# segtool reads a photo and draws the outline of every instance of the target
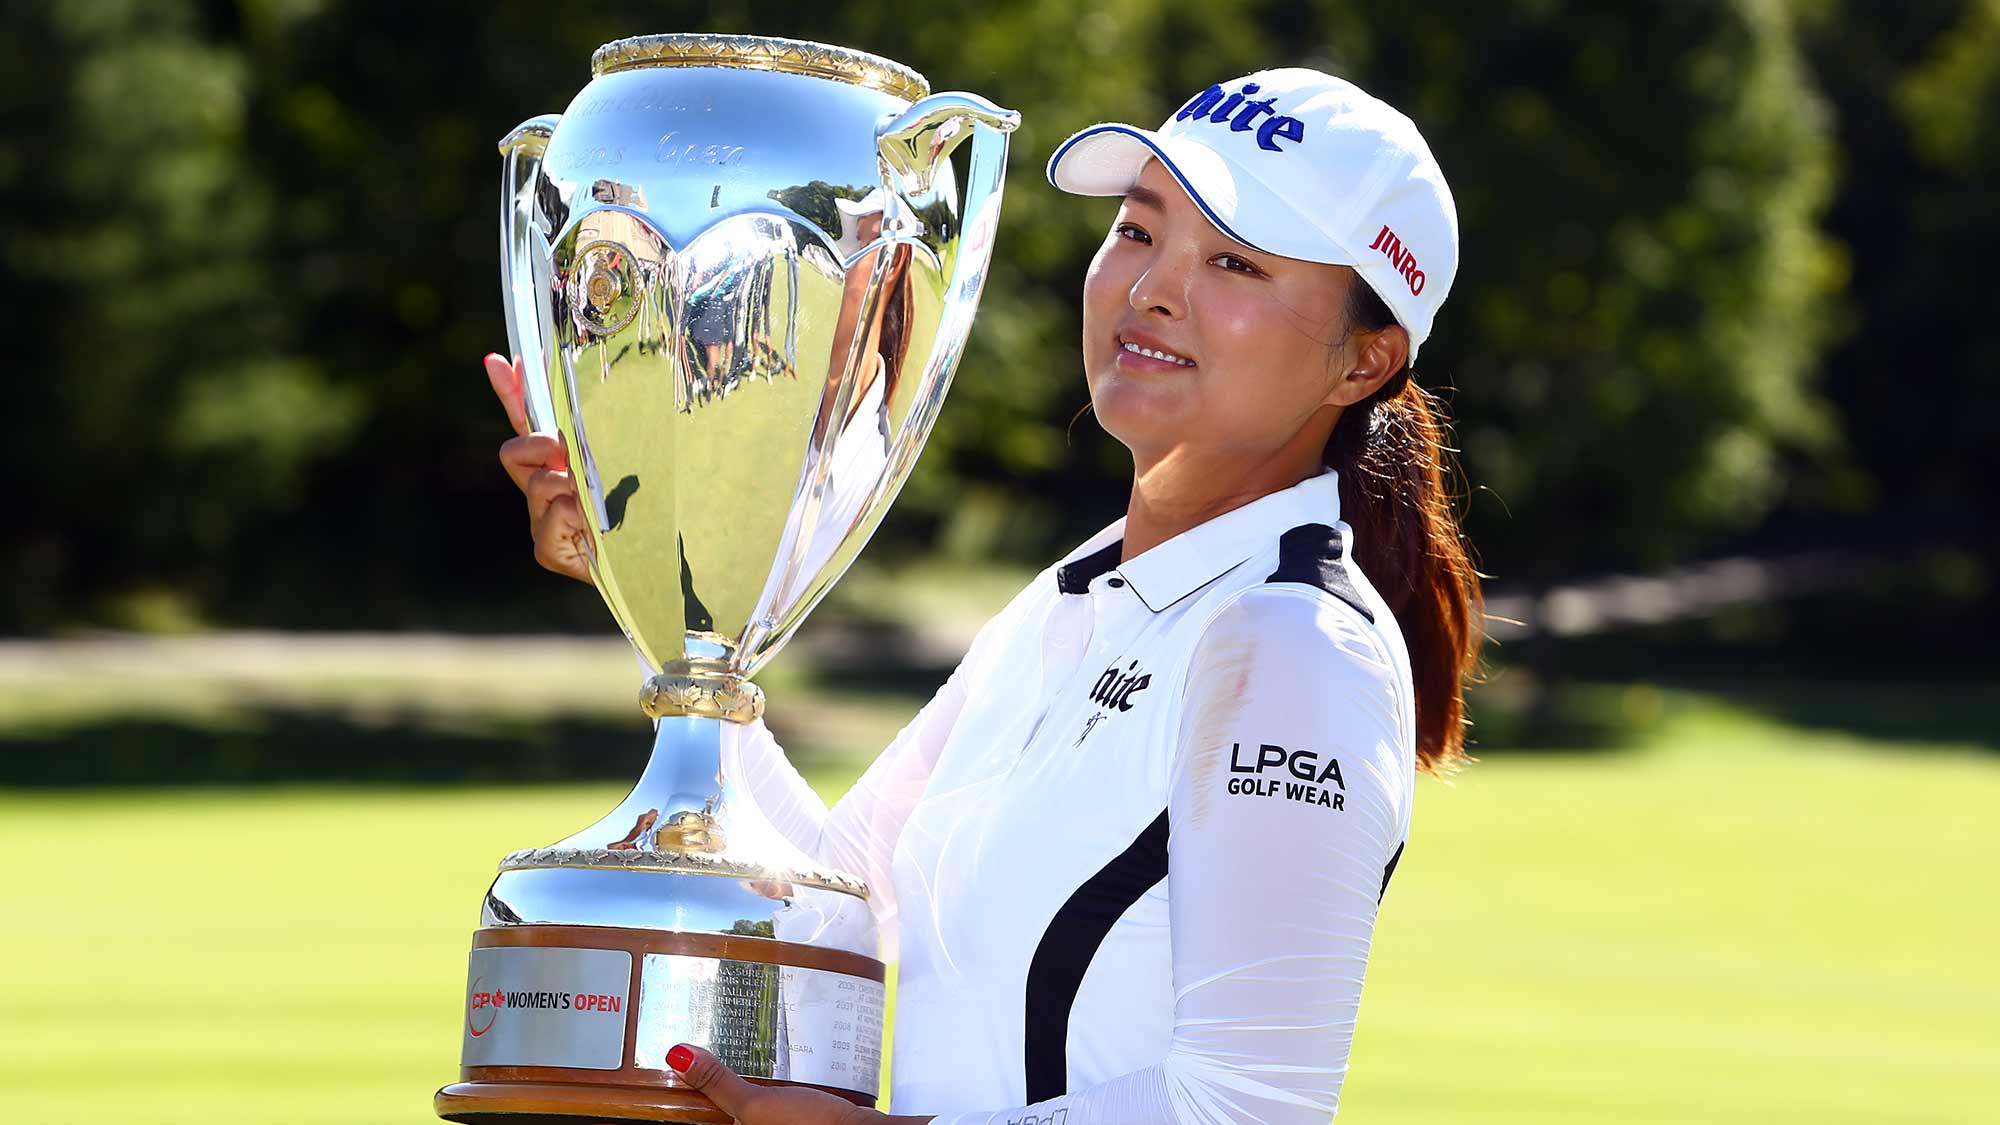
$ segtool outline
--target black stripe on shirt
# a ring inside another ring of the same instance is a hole
[[[1378,906],[1386,894],[1386,889],[1403,853],[1407,841],[1402,841],[1386,865],[1378,898]]]
[[[1168,874],[1169,815],[1164,810],[1131,844],[1079,887],[1050,921],[1030,963],[1025,986],[1024,1054],[1027,1103],[1035,1103],[1067,1093],[1067,1035],[1074,1001],[1091,961],[1118,918]]]
[[[1059,592],[1065,594],[1087,594],[1089,582],[1118,566],[1122,552],[1122,539],[1110,544],[1089,555],[1071,562],[1059,568],[1057,574]]]
[[[1353,607],[1373,624],[1374,615],[1356,588],[1342,562],[1344,550],[1342,536],[1330,525],[1314,523],[1292,528],[1279,538],[1279,567],[1265,580],[1270,583],[1299,583],[1319,588]]]

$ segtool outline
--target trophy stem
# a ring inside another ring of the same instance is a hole
[[[686,928],[699,931],[776,935],[750,922],[756,906],[733,901],[731,887],[768,906],[767,892],[784,897],[801,888],[836,896],[816,930],[825,941],[858,952],[873,948],[872,922],[868,921],[866,884],[853,876],[823,868],[781,835],[733,785],[725,765],[742,725],[702,715],[670,715],[659,719],[652,754],[640,779],[614,809],[592,825],[549,846],[518,851],[505,856],[481,915],[488,926],[539,923]],[[666,887],[654,879],[619,878],[633,873],[698,877],[708,887],[677,892],[706,902],[722,894],[722,900],[699,908],[684,900],[664,914],[656,897]]]
[[[727,843],[717,818],[725,803],[725,783],[722,775],[721,748],[725,720],[697,715],[672,715],[659,718],[651,755],[639,780],[619,805],[593,825],[554,844],[554,848],[644,852],[690,852],[712,854],[723,851]]]

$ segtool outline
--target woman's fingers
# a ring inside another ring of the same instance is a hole
[[[713,1054],[705,1050],[682,1044],[670,1049],[667,1058],[668,1063],[688,1085],[699,1091],[724,1112],[741,1120],[751,1113],[751,1103],[757,1092],[756,1088],[734,1073]]]
[[[501,444],[500,461],[510,478],[527,498],[536,561],[543,567],[590,584],[588,531],[568,468],[567,454],[560,440],[552,434],[532,432],[526,415],[524,396],[524,371],[519,356],[511,362],[497,354],[489,354],[482,360],[493,389],[502,403],[516,436]]]
[[[588,532],[581,509],[573,491],[553,499],[533,528],[535,560],[545,568],[589,584],[594,584],[590,574]]]
[[[500,447],[500,461],[514,483],[525,492],[528,481],[535,473],[546,470],[566,472],[568,468],[566,451],[560,441],[551,434],[531,433],[509,439]]]
[[[824,1091],[801,1087],[760,1086],[740,1078],[710,1052],[684,1043],[670,1049],[665,1059],[682,1081],[702,1094],[741,1125],[881,1125],[898,1120],[929,1122],[931,1118],[890,1118]]]
[[[524,373],[518,356],[511,362],[495,352],[484,357],[483,363],[496,396],[500,399],[516,434],[526,436],[532,432],[526,416],[524,394]]]
[[[523,490],[527,498],[531,529],[538,527],[553,504],[564,497],[575,501],[576,493],[573,478],[565,471],[542,469],[532,473],[527,477]]]

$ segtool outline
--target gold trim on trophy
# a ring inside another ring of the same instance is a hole
[[[764,713],[764,697],[760,688],[739,674],[728,671],[726,661],[678,660],[668,662],[662,673],[649,679],[640,693],[640,705],[647,715],[656,719],[688,715],[713,718],[742,723],[753,722]]]
[[[867,898],[867,884],[860,879],[833,872],[780,869],[767,864],[744,863],[685,851],[657,851],[563,848],[522,849],[506,855],[499,864],[501,871],[557,867],[574,867],[671,872],[752,879],[768,887],[809,886]]]
[[[804,41],[754,36],[676,33],[630,37],[602,45],[592,56],[593,76],[652,66],[720,65],[748,69],[762,69],[838,80],[877,89],[912,102],[931,94],[929,82],[917,71],[887,59],[849,48]]]

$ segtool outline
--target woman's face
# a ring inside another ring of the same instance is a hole
[[[1343,406],[1363,397],[1382,381],[1350,379],[1361,349],[1362,333],[1343,342],[1347,288],[1355,279],[1348,267],[1301,261],[1250,249],[1219,232],[1159,161],[1153,160],[1126,198],[1085,279],[1082,349],[1093,406],[1104,428],[1129,448],[1142,467],[1174,455],[1242,460],[1249,465],[1318,456]],[[1140,347],[1172,357],[1142,355]]]

